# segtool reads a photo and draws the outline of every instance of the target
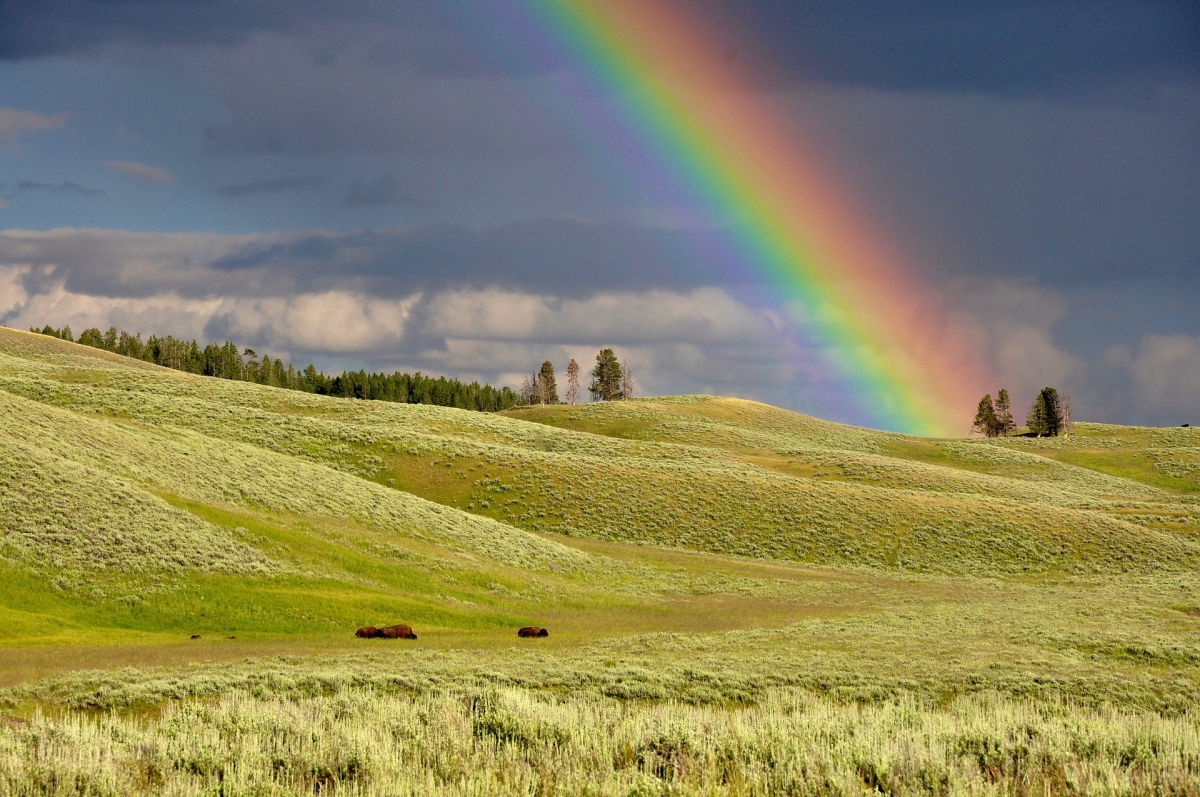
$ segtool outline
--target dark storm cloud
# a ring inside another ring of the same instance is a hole
[[[477,230],[451,225],[338,233],[321,232],[260,235],[218,235],[198,233],[137,233],[90,229],[0,234],[0,263],[32,266],[26,280],[61,279],[68,291],[110,297],[145,297],[168,294],[191,298],[219,295],[276,296],[336,290],[362,291],[379,298],[401,297],[426,290],[495,288],[566,297],[584,297],[602,292],[692,288],[716,283],[716,275],[699,265],[681,232],[618,223],[594,224],[568,219],[543,219]]]
[[[262,180],[239,184],[220,187],[215,190],[219,195],[234,198],[258,194],[277,194],[316,189],[329,184],[330,180],[322,176],[314,175],[307,176],[288,177]]]
[[[302,11],[302,5],[291,2],[256,2],[245,0],[5,0],[0,3],[0,59],[13,60],[86,52],[105,45],[122,44],[162,45],[167,44],[234,43],[253,32],[284,27]]]
[[[0,0],[0,60],[20,60],[59,55],[94,54],[114,47],[147,47],[213,45],[238,45],[255,34],[276,33],[303,38],[316,45],[314,55],[326,61],[357,47],[372,63],[403,67],[416,73],[456,76],[499,72],[525,72],[534,64],[516,43],[494,42],[485,58],[464,34],[464,29],[488,24],[489,15],[464,3],[451,6],[436,0],[357,0],[352,3],[331,3],[326,0]]]
[[[764,67],[763,76],[775,83],[819,82],[903,90],[950,90],[1018,95],[1071,92],[1135,80],[1155,82],[1195,79],[1200,73],[1200,4],[1187,0],[1100,0],[1096,2],[910,2],[906,0],[852,0],[836,3],[802,3],[773,0],[726,0],[706,4],[712,17],[725,20],[724,29],[748,33],[740,45],[732,45],[721,56]]]
[[[904,0],[850,0],[838,3],[803,3],[775,0],[704,0],[705,13],[724,30],[745,32],[713,56],[765,67],[767,80],[788,83],[812,81],[905,90],[928,89],[1016,94],[1067,91],[1134,80],[1158,81],[1194,78],[1200,71],[1200,4],[1187,0],[1100,0],[1096,2],[908,2]],[[485,56],[470,40],[472,26],[488,24],[487,9],[429,2],[332,4],[308,0],[5,0],[0,3],[0,59],[14,60],[93,51],[109,45],[234,45],[259,32],[281,32],[317,43],[318,57],[337,58],[356,48],[373,64],[401,66],[423,75],[518,74],[560,65],[532,62],[521,42],[485,33],[478,38],[489,42]],[[684,6],[684,13],[695,13],[696,0],[658,0]]]

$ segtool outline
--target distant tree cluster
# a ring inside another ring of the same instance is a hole
[[[152,335],[147,340],[111,326],[105,333],[93,327],[79,334],[78,343],[185,372],[278,387],[329,396],[453,407],[493,413],[516,405],[522,400],[514,390],[420,374],[349,372],[330,377],[310,364],[301,371],[277,358],[259,357],[252,348],[241,349],[231,342],[201,346],[196,342]],[[47,326],[30,331],[71,341],[75,340],[69,325],[57,330]]]
[[[1000,389],[994,403],[990,394],[985,395],[979,402],[973,426],[973,430],[981,433],[988,437],[1007,436],[1016,427],[1011,412],[1010,398],[1007,389]]]
[[[1029,433],[1039,436],[1056,436],[1070,433],[1072,424],[1071,398],[1067,391],[1058,392],[1054,387],[1043,387],[1036,396],[1027,414],[1026,425]]]
[[[597,355],[596,364],[591,373],[592,381],[588,388],[594,402],[632,399],[634,391],[632,370],[627,360],[623,363],[619,362],[612,348],[604,348]],[[554,367],[550,361],[545,361],[538,370],[533,371],[525,379],[519,393],[522,403],[530,405],[543,405],[560,403]],[[580,396],[580,365],[572,358],[567,367],[567,383],[563,403],[576,404]]]
[[[1027,433],[1039,437],[1069,434],[1072,422],[1070,395],[1065,391],[1060,392],[1052,387],[1044,387],[1036,396],[1027,414],[1026,421]],[[979,402],[972,429],[988,437],[1008,436],[1015,428],[1008,391],[1001,388],[994,403],[990,394],[985,395]]]

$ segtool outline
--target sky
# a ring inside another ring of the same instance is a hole
[[[869,422],[828,388],[820,360],[772,286],[709,255],[716,222],[678,193],[663,192],[597,122],[597,108],[613,98],[580,96],[581,65],[530,45],[520,1],[407,0],[334,4],[309,0],[0,0],[0,325],[120,328],[249,346],[289,361],[332,369],[416,370],[513,385],[547,358],[561,371],[572,356],[586,366],[604,345],[632,364],[639,394],[711,393],[747,397],[837,420]],[[727,38],[712,53],[742,75],[746,102],[762,108],[818,159],[870,229],[903,253],[907,276],[952,324],[941,333],[962,339],[991,391],[1006,386],[1022,410],[1044,384],[1070,391],[1079,420],[1160,425],[1200,422],[1200,11],[1196,2],[784,2],[780,0],[645,0],[678,6]],[[964,434],[974,406],[945,409]]]

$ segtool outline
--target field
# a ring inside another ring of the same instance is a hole
[[[748,401],[700,396],[515,409],[499,414],[324,397],[175,372],[44,336],[0,329],[0,794],[513,794],[1200,793],[1200,429],[1155,429],[1079,424],[1069,438],[927,440],[833,424]],[[410,623],[416,641],[354,639],[357,626]],[[517,627],[546,625],[549,639],[517,640]]]

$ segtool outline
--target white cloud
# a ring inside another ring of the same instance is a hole
[[[419,296],[395,300],[381,300],[344,291],[328,291],[324,293],[249,300],[230,297],[221,299],[210,321],[232,339],[260,341],[272,348],[329,354],[373,354],[401,344],[410,312]]]
[[[187,298],[168,291],[144,297],[109,297],[72,291],[52,266],[0,265],[0,322],[17,327],[69,324],[76,333],[88,327],[109,327],[211,341],[229,339],[302,365],[312,360],[332,368],[416,369],[515,385],[526,371],[549,357],[561,370],[572,356],[588,369],[598,347],[611,346],[633,363],[640,392],[652,394],[702,391],[755,397],[782,404],[795,372],[793,344],[773,314],[738,302],[720,289],[604,294],[580,301],[512,291],[461,290],[384,299],[349,290],[302,293],[292,296]]]
[[[115,171],[145,182],[158,183],[170,183],[175,181],[175,176],[170,172],[161,168],[133,161],[121,161],[112,160],[104,162],[106,167]]]
[[[22,283],[22,278],[31,271],[28,267],[20,266],[0,266],[0,319],[5,318],[11,313],[20,309],[28,300],[28,295]]]
[[[66,120],[66,114],[50,116],[38,112],[4,107],[0,107],[0,145],[7,146],[14,144],[18,136],[22,134],[46,131],[57,129],[63,126]]]

